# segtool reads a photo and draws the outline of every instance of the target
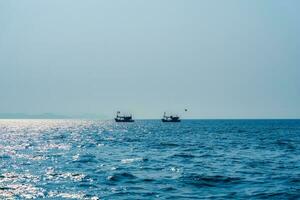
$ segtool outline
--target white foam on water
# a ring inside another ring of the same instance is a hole
[[[122,158],[121,163],[126,164],[136,162],[142,161],[144,159],[139,157],[137,158],[133,158],[123,159]]]

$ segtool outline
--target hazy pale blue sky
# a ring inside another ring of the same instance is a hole
[[[49,112],[70,115],[86,113],[98,114],[111,117],[116,110],[132,111],[138,118],[159,118],[164,110],[182,113],[184,108],[188,108],[189,112],[185,114],[185,118],[300,118],[300,0],[228,0],[224,1],[216,0],[109,0],[104,1],[96,0],[81,1],[77,0],[28,0],[24,1],[10,0],[0,0],[0,113],[28,113],[33,114]]]

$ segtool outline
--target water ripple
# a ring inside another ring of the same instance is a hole
[[[300,199],[300,158],[300,120],[185,120],[177,124],[164,124],[159,121],[146,120],[128,124],[117,124],[111,121],[67,120],[0,120],[0,199],[81,199],[85,200],[110,199],[265,199]]]

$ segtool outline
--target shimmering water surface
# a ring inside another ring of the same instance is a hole
[[[263,199],[267,198],[276,199],[296,199],[300,197],[300,120],[188,120],[176,124],[147,120],[129,124],[116,123],[111,121],[50,120],[0,120],[0,199],[30,199],[34,198],[61,199],[211,199]]]

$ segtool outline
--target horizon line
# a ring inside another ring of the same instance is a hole
[[[300,118],[180,118],[183,120],[300,120]],[[0,120],[92,120],[107,121],[114,120],[114,118],[107,119],[93,118],[0,118]],[[161,118],[135,118],[135,120],[161,120]]]

